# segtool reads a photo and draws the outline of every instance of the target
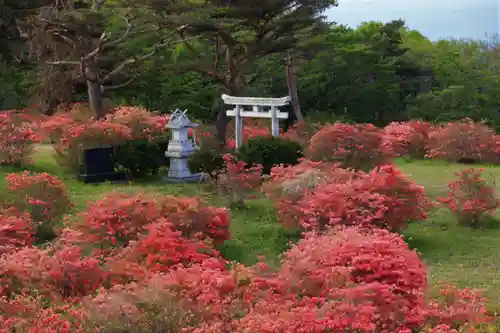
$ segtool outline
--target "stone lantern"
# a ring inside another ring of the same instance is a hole
[[[192,174],[189,170],[187,161],[190,155],[194,153],[197,149],[195,142],[188,137],[188,130],[197,128],[199,125],[190,121],[186,114],[187,110],[183,111],[176,109],[172,114],[170,120],[166,126],[172,133],[165,156],[170,158],[170,166],[168,172],[168,176],[166,180],[172,182],[181,182],[200,181],[200,174]]]

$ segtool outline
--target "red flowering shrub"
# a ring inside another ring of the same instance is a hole
[[[262,136],[265,137],[271,136],[271,132],[269,128],[269,125],[263,122],[258,119],[253,119],[243,118],[243,143],[246,143],[249,139]],[[228,127],[228,138],[226,143],[226,147],[231,149],[235,149],[236,145],[235,138],[235,127],[233,122],[231,122]]]
[[[82,164],[82,152],[86,149],[100,147],[108,145],[116,146],[132,138],[132,133],[130,129],[125,126],[104,121],[92,121],[94,122],[85,123],[78,125],[68,127],[65,132],[56,148],[60,162],[72,171],[78,172]]]
[[[301,208],[298,204],[310,190],[312,193],[317,186],[328,182],[339,183],[345,182],[355,176],[355,172],[345,169],[340,168],[338,164],[334,164],[323,162],[314,162],[304,159],[299,164],[292,166],[277,166],[273,167],[269,178],[262,187],[268,198],[274,201],[277,212],[278,221],[289,227],[296,228],[300,227],[300,223],[299,218],[302,214]]]
[[[248,196],[252,192],[259,188],[262,182],[262,165],[257,164],[257,165],[250,166],[246,163],[242,161],[236,161],[234,157],[229,154],[225,154],[223,157],[225,164],[225,168],[218,176],[217,185],[222,194],[228,198],[230,205],[235,205],[240,208],[244,205],[244,201]]]
[[[131,136],[135,139],[141,139],[145,138],[149,139],[164,135],[168,132],[165,126],[169,120],[169,116],[165,116],[157,115],[141,107],[131,106],[121,106],[114,109],[107,117],[106,121],[110,123],[117,124],[127,127],[131,132]]]
[[[430,139],[427,156],[430,158],[438,158],[453,162],[465,162],[469,163],[488,162],[496,162],[498,158],[494,151],[495,149],[495,132],[483,123],[475,123],[469,119],[464,119],[462,121],[451,123],[438,127],[430,133]]]
[[[182,237],[180,231],[176,231],[173,225],[166,219],[161,218],[154,223],[147,226],[145,234],[140,236],[138,240],[129,244],[118,256],[129,262],[135,262],[140,264],[145,267],[148,271],[153,273],[168,272],[172,267],[180,265],[188,265],[201,262],[212,256],[218,256],[218,253],[209,246],[196,240],[192,240]],[[109,260],[113,261],[116,259],[112,258]]]
[[[177,230],[181,231],[185,237],[195,237],[208,238],[219,244],[229,237],[229,217],[224,209],[208,206],[197,198],[182,198],[171,196],[157,196],[140,193],[132,195],[117,192],[109,195],[89,205],[88,209],[78,215],[77,228],[86,235],[88,240],[100,245],[104,249],[111,247],[124,247],[132,240],[137,240],[138,236],[144,233],[147,226],[155,222],[160,218],[167,218]]]
[[[427,151],[427,146],[429,142],[429,135],[431,131],[431,125],[430,123],[417,120],[412,120],[407,122],[392,122],[384,128],[383,147],[387,151],[393,156],[408,156],[414,158],[425,158]]]
[[[81,324],[86,316],[82,311],[67,305],[57,306],[56,304],[47,309],[43,298],[24,295],[19,295],[16,299],[8,300],[4,299],[0,300],[0,332],[4,333],[19,332],[42,333],[51,333],[55,332],[62,333],[67,333],[82,332],[82,326]]]
[[[431,299],[428,304],[427,315],[429,323],[445,325],[453,329],[458,329],[462,323],[483,323],[487,317],[487,310],[485,305],[486,299],[482,298],[479,293],[472,290],[464,289],[459,289],[452,285],[443,285],[440,292],[441,297],[437,299]]]
[[[310,140],[317,130],[317,124],[311,124],[305,121],[299,121],[292,126],[285,132],[281,134],[281,137],[298,143],[304,148],[308,146]]]
[[[34,238],[34,228],[32,219],[28,213],[21,213],[14,208],[6,209],[0,209],[0,255],[20,249],[20,248],[32,245]]]
[[[58,177],[50,175],[46,173],[37,173],[26,171],[20,174],[16,173],[8,174],[5,178],[8,192],[7,197],[7,204],[11,206],[15,207],[21,211],[29,211],[34,222],[54,223],[71,210],[73,206],[70,200],[67,188],[63,182]]]
[[[106,275],[100,266],[101,262],[97,259],[83,256],[81,249],[75,246],[68,246],[52,254],[49,251],[26,247],[17,252],[9,253],[0,259],[0,295],[13,297],[26,291],[33,291],[49,300],[57,301],[67,297],[86,295],[95,291],[106,279]]]
[[[67,246],[59,250],[53,254],[53,262],[50,268],[50,276],[53,281],[54,287],[63,297],[83,296],[94,292],[105,282],[107,278],[106,274],[101,267],[101,261],[96,258],[88,257],[84,256],[81,248],[77,246]]]
[[[19,111],[10,110],[8,111],[0,111],[0,165],[6,165],[23,166],[31,163],[31,154],[33,150],[34,144],[40,142],[40,137],[38,134],[37,124],[30,115]]]
[[[198,264],[173,270],[166,274],[156,274],[141,282],[99,291],[95,297],[87,297],[82,302],[84,309],[90,314],[88,322],[101,331],[146,328],[154,327],[160,331],[206,333],[225,332],[290,332],[309,331],[313,328],[319,332],[370,332],[374,333],[411,332],[451,332],[455,328],[478,324],[485,322],[484,306],[476,294],[470,291],[457,291],[453,301],[427,303],[425,295],[427,284],[426,268],[415,252],[410,250],[401,237],[380,229],[364,230],[350,228],[341,230],[333,230],[325,235],[309,235],[285,254],[282,266],[275,271],[261,263],[248,269],[237,264],[228,269],[224,261],[216,258],[207,259]],[[467,302],[471,302],[471,306],[463,307]]]
[[[315,161],[323,161],[339,163],[343,167],[369,171],[374,167],[385,163],[387,155],[381,149],[383,134],[378,128],[370,124],[349,124],[335,123],[337,124],[326,125],[313,135],[309,143],[306,156]]]
[[[228,213],[226,209],[207,205],[200,198],[194,197],[189,198],[185,197],[165,196],[160,196],[155,199],[160,212],[160,216],[168,219],[169,222],[172,223],[176,230],[182,231],[182,237],[191,238],[195,237],[204,240],[210,240],[217,244],[221,244],[226,240],[230,238],[229,228],[230,220]]]
[[[57,292],[53,289],[54,285],[50,273],[50,268],[53,263],[53,258],[49,256],[47,252],[34,247],[25,247],[16,252],[8,253],[0,258],[0,296],[15,297],[15,295],[23,294],[24,291],[36,291],[39,295],[43,295],[51,299],[57,299]]]
[[[56,157],[60,163],[74,172],[78,172],[82,162],[82,153],[84,149],[93,148],[108,145],[116,147],[128,140],[135,139],[153,139],[163,138],[167,133],[165,126],[170,117],[158,115],[140,107],[122,106],[115,108],[103,120],[96,120],[89,116],[75,111],[82,108],[77,106],[73,106],[67,112],[54,115],[43,122],[41,127],[45,136],[49,138],[56,148]]]
[[[107,195],[102,199],[89,204],[87,210],[82,212],[77,215],[76,228],[85,234],[87,239],[105,249],[111,247],[122,247],[127,245],[132,240],[136,240],[139,234],[144,232],[144,228],[158,217],[158,212],[154,201],[142,193],[133,195],[117,192]]]
[[[353,330],[363,332],[402,332],[402,328],[409,329],[419,327],[424,321],[422,309],[425,305],[425,292],[427,285],[426,269],[416,253],[410,250],[401,237],[383,230],[374,230],[367,233],[351,228],[340,231],[332,231],[326,235],[310,235],[302,240],[285,254],[284,261],[275,278],[264,281],[256,279],[252,281],[255,286],[259,285],[264,296],[239,323],[239,331],[262,332],[297,331],[313,327],[319,332],[347,332]]]
[[[368,173],[359,172],[355,177],[343,183],[329,182],[316,187],[313,191],[309,191],[298,204],[301,213],[299,219],[301,227],[305,230],[323,231],[327,228],[338,225],[375,226],[397,231],[403,229],[408,221],[418,221],[426,218],[426,213],[430,203],[424,192],[424,189],[406,178],[402,173],[389,164],[375,169]]]
[[[494,187],[488,184],[483,177],[481,169],[477,170],[472,168],[463,171],[456,174],[460,179],[449,183],[449,190],[447,198],[437,198],[441,202],[447,204],[457,217],[461,224],[472,227],[478,227],[482,220],[484,214],[492,212],[500,206],[500,202],[497,198]]]
[[[100,290],[94,298],[89,297],[83,300],[84,309],[90,314],[88,323],[102,332],[128,330],[134,331],[134,328],[143,328],[147,332],[155,331],[153,328],[161,332],[191,332],[202,322],[211,322],[212,318],[218,315],[231,319],[231,314],[223,311],[231,309],[231,301],[239,301],[236,295],[230,295],[232,277],[226,269],[224,261],[217,259],[210,259],[199,264],[179,269],[167,274],[157,274],[141,282],[116,286],[108,290]]]

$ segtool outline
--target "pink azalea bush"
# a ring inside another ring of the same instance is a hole
[[[494,131],[482,123],[476,123],[469,119],[465,119],[461,121],[445,124],[437,127],[430,133],[427,157],[443,159],[452,162],[485,163],[498,162],[498,156],[495,152],[495,147],[496,137]]]
[[[5,165],[24,166],[31,163],[31,155],[33,151],[34,145],[40,141],[40,137],[38,133],[38,125],[33,115],[26,112],[14,110],[0,111],[0,165]]]
[[[448,195],[444,198],[438,198],[439,201],[447,205],[457,217],[460,223],[467,226],[476,227],[480,225],[485,214],[491,213],[500,206],[500,200],[497,198],[495,189],[492,185],[487,183],[482,173],[484,170],[471,168],[455,174],[460,179],[450,182]]]
[[[73,205],[70,199],[67,187],[58,177],[45,173],[38,173],[27,171],[21,173],[10,173],[5,177],[6,187],[6,203],[8,206],[15,207],[19,210],[29,212],[33,221],[51,223],[55,223],[61,219],[63,215],[67,213],[72,209]]]
[[[384,128],[384,136],[382,145],[391,155],[399,157],[404,156],[408,156],[414,158],[424,158],[427,153],[427,147],[429,143],[429,137],[432,127],[430,123],[417,120],[413,120],[406,122],[392,122]]]
[[[78,172],[82,163],[82,153],[84,149],[99,147],[108,145],[113,146],[117,146],[131,139],[151,139],[165,136],[167,132],[165,125],[168,121],[168,116],[157,115],[143,108],[123,106],[114,109],[105,119],[99,120],[95,120],[91,118],[83,117],[78,113],[70,112],[55,115],[43,122],[41,126],[42,132],[46,138],[50,139],[54,146],[56,151],[56,157],[60,163],[73,172]]]
[[[244,206],[244,200],[256,190],[259,188],[262,182],[262,165],[259,164],[251,166],[242,161],[237,161],[234,156],[226,153],[223,157],[225,164],[224,170],[218,175],[217,184],[220,191],[228,200],[230,205],[235,205],[239,207]]]
[[[323,161],[339,163],[342,167],[368,171],[374,167],[386,163],[388,155],[382,148],[383,133],[377,128],[370,124],[348,124],[336,123],[325,126],[315,133],[310,140],[306,155],[310,159],[316,161]]]
[[[426,196],[423,188],[410,180],[392,165],[385,165],[374,169],[368,173],[343,169],[336,165],[317,163],[307,161],[295,166],[286,168],[280,167],[273,169],[270,179],[264,188],[270,198],[274,200],[277,210],[279,221],[290,227],[311,231],[323,232],[332,226],[345,225],[380,227],[396,231],[404,229],[407,222],[423,220],[427,217],[426,213],[430,206],[430,201]]]

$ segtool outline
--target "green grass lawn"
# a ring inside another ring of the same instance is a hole
[[[454,217],[446,209],[436,208],[427,221],[411,224],[404,234],[411,247],[418,249],[429,268],[431,282],[435,287],[442,281],[456,284],[461,287],[484,289],[487,297],[491,299],[491,305],[500,303],[500,227],[474,230],[458,226]],[[276,223],[272,203],[263,198],[249,201],[247,210],[239,211],[231,211],[231,228],[232,238],[221,250],[227,258],[241,261],[246,264],[254,263],[257,256],[263,255],[272,263],[278,262],[279,257],[295,234],[286,230]],[[177,184],[165,184],[158,180],[152,180],[147,182],[118,185],[105,184],[97,185],[84,185],[63,172],[51,156],[51,147],[39,147],[35,155],[35,163],[30,169],[39,172],[48,172],[62,178],[70,190],[72,199],[76,205],[75,212],[85,208],[88,202],[102,197],[106,192],[115,190],[128,191],[155,191],[167,194],[190,196],[198,195],[204,197],[212,204],[221,206],[225,203],[198,184],[183,185]],[[441,162],[420,161],[414,162],[397,161],[398,166],[412,179],[423,186],[431,197],[446,195],[448,181],[454,179],[454,173],[468,167],[461,165],[452,165]],[[500,177],[500,167],[492,167],[484,166],[485,171]],[[3,167],[0,171],[0,186],[5,174],[14,171]]]

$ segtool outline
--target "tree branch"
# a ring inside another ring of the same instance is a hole
[[[79,65],[82,63],[79,61],[70,61],[61,60],[57,61],[47,61],[46,63],[50,65]]]
[[[216,70],[218,69],[220,61],[220,41],[218,37],[216,37],[216,44],[215,55],[215,59],[213,64],[213,68]]]
[[[104,42],[105,42],[108,35],[107,36],[106,32],[103,32],[100,37],[97,43],[97,47],[92,51],[85,56],[82,60],[82,61],[86,61],[94,57],[102,50]]]
[[[58,32],[54,32],[53,35],[56,36],[57,36],[62,39],[65,43],[69,45],[73,48],[77,47],[75,41],[68,37]]]
[[[252,76],[249,80],[246,81],[246,84],[250,85],[251,84],[264,75],[272,71],[276,67],[270,66],[268,68],[262,71],[258,72]]]
[[[133,82],[137,77],[135,75],[128,80],[120,84],[109,86],[107,86],[101,85],[101,89],[103,93],[104,92],[110,90],[118,89],[126,86]]]
[[[200,38],[198,36],[194,36],[183,40],[167,41],[161,42],[154,45],[152,51],[143,55],[136,57],[130,58],[124,61],[114,69],[107,74],[102,80],[103,83],[110,80],[113,76],[123,71],[126,66],[131,65],[149,58],[155,54],[159,49],[172,44],[184,42],[190,39]],[[181,26],[163,38],[163,40],[167,39],[171,35],[185,28],[187,26]]]
[[[111,42],[110,42],[103,46],[103,49],[107,47],[110,47],[118,44],[122,42],[127,38],[130,33],[132,26],[132,25],[129,20],[125,17],[123,17],[125,21],[127,26],[126,30],[123,35],[119,38]]]

